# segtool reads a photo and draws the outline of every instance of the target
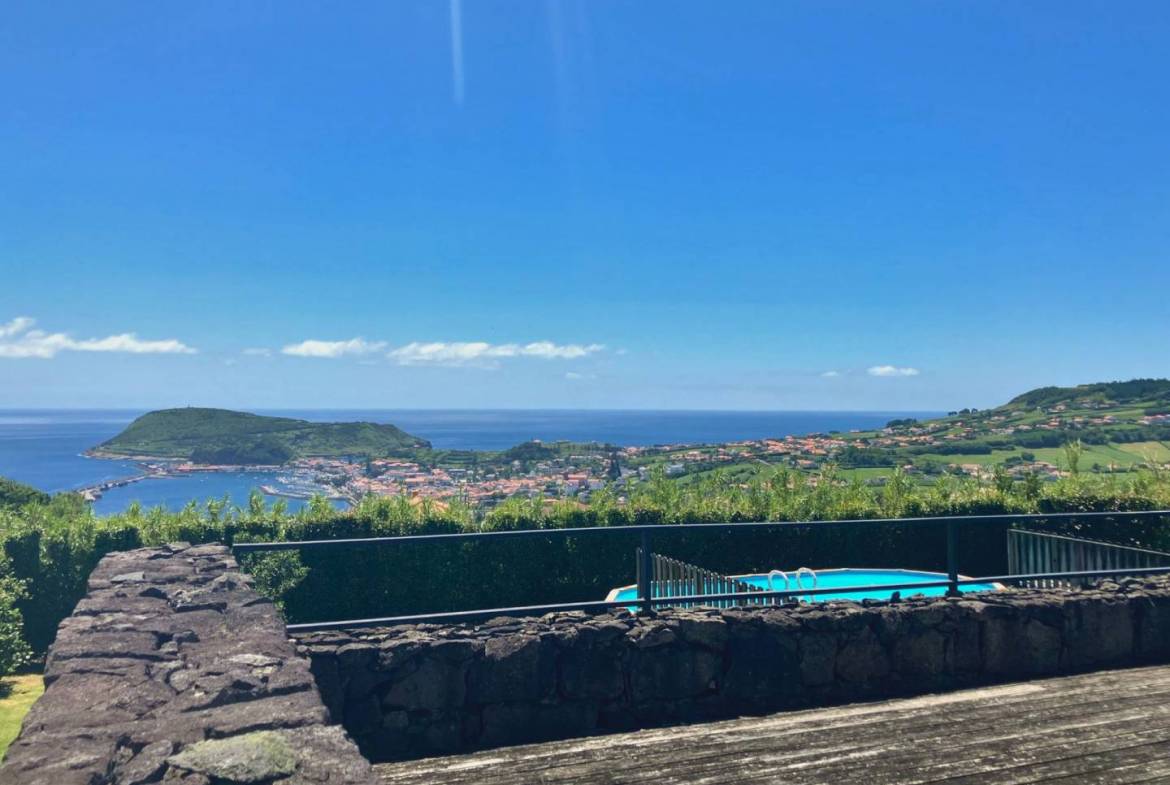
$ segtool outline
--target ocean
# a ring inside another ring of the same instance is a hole
[[[318,421],[368,421],[393,423],[408,432],[430,440],[435,448],[492,450],[506,448],[531,439],[605,442],[625,446],[685,443],[710,443],[879,427],[895,417],[935,417],[939,412],[817,412],[520,410],[256,410],[261,413]],[[85,459],[80,453],[117,434],[143,411],[115,410],[0,410],[0,475],[52,492],[64,491],[140,473],[132,461]],[[234,502],[245,502],[250,490],[275,479],[264,473],[205,473],[183,478],[151,479],[110,490],[94,506],[99,514],[124,510],[131,502],[177,510],[190,501],[229,496]],[[302,503],[289,498],[290,509]]]

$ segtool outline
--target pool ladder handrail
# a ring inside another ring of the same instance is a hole
[[[810,576],[812,581],[811,588],[816,590],[818,582],[818,577],[816,572],[810,568],[803,566],[794,571],[794,580],[798,591],[804,588],[802,581],[802,575],[807,574]]]
[[[782,570],[774,569],[768,573],[768,591],[777,591],[774,582],[775,576],[780,575],[784,580],[784,591],[790,590],[791,584],[788,574]],[[770,604],[783,604],[783,599],[773,597]]]
[[[810,568],[803,566],[795,571],[791,577],[785,571],[777,569],[771,570],[768,575],[768,591],[777,591],[775,581],[776,575],[784,578],[784,591],[790,591],[794,582],[798,591],[804,589],[802,577],[806,574],[811,577],[811,588],[816,590],[818,583],[818,577],[816,572]],[[799,602],[801,598],[793,597],[792,599]],[[777,604],[775,597],[771,603]],[[781,605],[784,600],[780,600]]]

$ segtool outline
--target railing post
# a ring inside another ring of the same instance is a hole
[[[652,588],[653,584],[652,575],[651,548],[651,540],[649,530],[643,529],[641,533],[641,546],[640,550],[641,568],[640,574],[644,578],[638,588],[638,593],[643,612],[649,613],[652,609]]]
[[[958,568],[957,564],[958,552],[958,524],[954,521],[948,521],[946,525],[946,553],[948,579],[950,583],[947,590],[947,596],[960,596],[958,585]]]

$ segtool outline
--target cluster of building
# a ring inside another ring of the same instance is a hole
[[[317,490],[331,489],[353,502],[369,495],[380,496],[406,495],[411,497],[444,500],[457,499],[478,507],[489,507],[506,498],[518,496],[588,500],[590,494],[605,487],[612,478],[606,477],[610,462],[599,455],[582,455],[525,463],[519,461],[466,466],[430,466],[403,459],[383,459],[364,461],[319,458],[299,460],[292,464],[292,471],[280,476],[281,485],[265,491],[287,494],[288,479],[306,473],[314,477]]]

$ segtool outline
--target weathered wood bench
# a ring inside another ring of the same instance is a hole
[[[980,688],[914,698],[869,703],[492,750],[471,754],[375,766],[383,785],[460,785],[527,785],[531,783],[645,783],[664,784],[777,783],[792,785],[859,783],[1127,783],[1170,782],[1170,665],[1113,671]]]

